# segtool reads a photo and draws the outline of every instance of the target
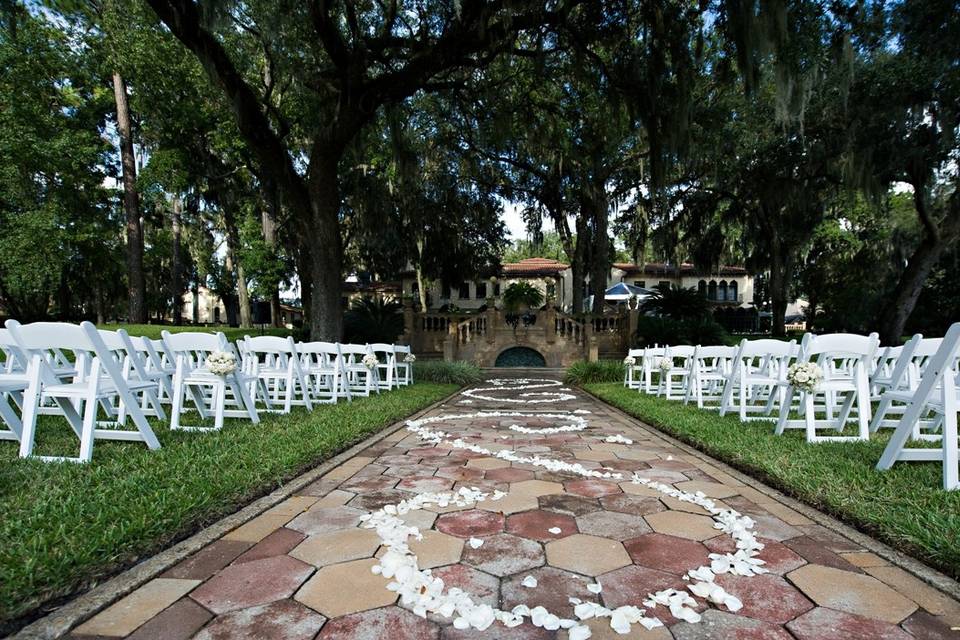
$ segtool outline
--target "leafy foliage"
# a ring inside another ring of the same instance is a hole
[[[729,334],[710,316],[674,320],[670,318],[651,316],[641,316],[638,320],[638,325],[634,340],[635,346],[674,345],[682,344],[691,345],[721,345],[734,343]]]
[[[641,310],[677,320],[682,320],[707,317],[710,313],[710,307],[707,299],[695,289],[668,285],[655,287],[649,298],[645,300],[641,306]]]
[[[625,374],[625,367],[622,362],[614,360],[600,360],[596,362],[582,361],[575,362],[567,368],[564,374],[564,382],[568,384],[581,385],[610,382],[622,382]]]
[[[402,305],[396,302],[385,300],[379,297],[365,297],[355,302],[344,316],[344,341],[361,344],[370,343],[393,343],[404,330],[403,324]]]
[[[455,384],[463,387],[479,383],[482,379],[482,373],[479,367],[472,363],[464,361],[449,362],[438,360],[421,360],[414,363],[414,380],[418,382],[428,382],[440,384]]]
[[[518,281],[510,284],[502,293],[502,301],[505,309],[509,311],[516,311],[524,308],[537,309],[544,303],[544,297],[540,289],[528,282],[524,281]]]

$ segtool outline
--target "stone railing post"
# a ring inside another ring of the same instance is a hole
[[[402,304],[403,306],[403,317],[404,329],[401,339],[403,344],[410,345],[414,345],[414,334],[416,329],[415,324],[415,315],[413,307],[413,301],[409,298],[403,298]]]
[[[444,360],[451,363],[457,359],[459,342],[459,333],[458,322],[452,319],[448,327],[448,332],[443,345]]]
[[[556,311],[552,304],[552,299],[548,304],[543,320],[545,333],[545,339],[548,344],[554,344],[556,341]]]
[[[487,298],[487,309],[485,313],[486,319],[486,328],[485,326],[486,342],[489,344],[493,344],[496,339],[496,333],[499,323],[498,311],[495,307],[495,302],[493,298]]]
[[[622,329],[626,334],[622,336],[623,344],[623,351],[629,349],[633,342],[633,338],[636,334],[639,322],[640,312],[638,308],[630,308],[627,312],[627,321]]]

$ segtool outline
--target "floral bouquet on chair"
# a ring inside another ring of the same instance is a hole
[[[824,377],[822,369],[814,362],[795,363],[789,367],[786,378],[789,384],[796,388],[809,393],[815,392],[818,388]]]
[[[213,374],[223,377],[233,373],[237,367],[237,363],[235,355],[231,352],[219,351],[211,352],[206,358],[205,363],[206,368]]]
[[[403,362],[408,363],[413,363],[416,361],[416,357],[413,353],[408,353],[404,358]]]
[[[628,366],[632,366],[636,364],[636,360],[634,357],[628,356],[623,359],[623,364]]]
[[[673,366],[672,358],[666,357],[661,357],[656,363],[657,368],[664,374],[668,373]]]
[[[366,354],[362,359],[362,364],[369,369],[372,370],[378,366],[379,362],[377,358],[374,354]]]

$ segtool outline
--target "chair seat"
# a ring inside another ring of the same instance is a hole
[[[51,385],[45,385],[42,392],[47,395],[62,397],[70,397],[74,396],[81,397],[87,394],[89,387],[88,381],[80,382]],[[117,387],[109,377],[104,376],[100,378],[98,386],[98,393],[101,395],[114,395],[117,391]],[[156,383],[152,381],[127,380],[127,388],[132,392],[156,387]]]

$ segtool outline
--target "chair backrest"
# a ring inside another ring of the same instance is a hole
[[[122,328],[117,331],[127,344],[128,348],[128,352],[132,355],[137,354],[141,357],[147,370],[158,371],[164,371],[163,357],[157,348],[157,342],[162,346],[162,341],[157,341],[141,336],[130,336],[126,330]]]
[[[380,343],[370,343],[366,347],[376,355],[383,354],[387,357],[383,361],[388,361],[395,357],[396,352],[394,344]]]
[[[245,336],[244,341],[246,349],[254,353],[263,354],[280,354],[291,355],[297,352],[296,345],[291,337],[267,336],[259,336],[255,337]]]
[[[772,339],[749,340],[745,339],[741,341],[741,357],[790,357],[796,355],[796,340],[792,340],[788,342]]]
[[[184,357],[191,367],[202,367],[207,356],[211,353],[218,351],[234,351],[222,332],[211,333],[201,332],[184,332],[172,333],[164,329],[161,334],[166,349],[175,357]]]
[[[394,350],[395,354],[400,355],[412,354],[412,347],[409,345],[393,345]]]
[[[0,328],[0,351],[3,355],[2,371],[6,373],[22,373],[26,370],[29,359],[17,344],[10,333],[8,329]]]
[[[960,353],[960,321],[951,325],[942,340],[938,351],[930,357],[928,365],[923,372],[912,402],[917,403],[924,403],[928,402],[936,387],[940,382],[944,374],[949,370],[955,377],[959,374],[956,369]]]
[[[667,350],[669,357],[674,358],[688,358],[693,356],[696,350],[696,346],[686,345],[677,345],[668,347]]]
[[[339,346],[341,354],[346,357],[358,356],[361,358],[371,352],[370,350],[366,345],[350,344],[346,344],[340,343]]]
[[[843,358],[847,357],[860,358],[872,358],[879,345],[879,337],[877,333],[872,333],[868,336],[856,334],[839,333],[835,334],[816,335],[811,338],[804,353],[808,359],[813,359],[813,356],[826,355],[832,358]]]
[[[702,346],[697,348],[696,352],[696,356],[701,359],[728,358],[734,357],[737,351],[737,347],[721,346]]]
[[[331,342],[315,341],[313,342],[300,342],[295,345],[298,352],[304,365],[311,364],[323,367],[332,366],[339,366],[342,362],[342,358],[337,344]]]
[[[40,356],[41,369],[40,373],[45,382],[54,384],[60,382],[52,366],[60,361],[57,355],[64,350],[74,353],[74,366],[79,376],[98,375],[103,373],[109,376],[118,387],[124,387],[121,371],[114,352],[104,341],[93,324],[84,320],[80,325],[58,322],[40,322],[21,325],[17,320],[9,319],[5,325],[20,349],[26,354]],[[100,371],[92,371],[93,360],[99,361]],[[111,344],[116,344],[112,337]],[[125,350],[121,342],[121,349]]]
[[[626,357],[631,357],[637,359],[643,357],[645,350],[641,348],[639,349],[629,349]]]

